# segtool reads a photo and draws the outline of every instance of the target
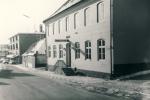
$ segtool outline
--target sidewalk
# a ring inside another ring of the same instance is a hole
[[[132,80],[126,80],[122,81],[118,80],[107,80],[99,78],[88,77],[78,76],[67,76],[59,75],[49,71],[37,70],[38,69],[28,68],[23,67],[20,65],[12,65],[14,66],[21,69],[25,71],[27,71],[38,76],[42,76],[45,77],[58,81],[58,80],[76,88],[82,88],[91,92],[94,92],[107,95],[121,97],[133,100],[150,100],[150,81]]]

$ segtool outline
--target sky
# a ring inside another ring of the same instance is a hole
[[[0,44],[8,44],[9,42],[9,37],[10,37],[20,32],[33,32],[37,30],[38,32],[39,28],[39,25],[47,18],[57,10],[61,5],[67,1],[68,0],[0,0],[0,36]]]

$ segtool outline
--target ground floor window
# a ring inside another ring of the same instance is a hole
[[[91,42],[89,41],[85,41],[85,59],[91,59]]]
[[[81,58],[80,57],[80,44],[81,43],[77,42],[75,44],[75,59]]]
[[[51,46],[48,46],[48,57],[51,57]]]
[[[97,39],[97,45],[98,49],[97,54],[98,52],[98,60],[104,60],[105,58],[105,41],[103,39],[99,39],[98,41]]]
[[[63,45],[60,44],[59,47],[59,58],[63,58]]]
[[[57,56],[57,49],[56,45],[53,45],[53,58],[56,58]]]

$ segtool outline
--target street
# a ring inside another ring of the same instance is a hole
[[[30,73],[19,69],[10,65],[1,65],[0,78],[0,100],[122,100],[124,99],[112,97],[98,94],[91,93],[81,89],[74,88],[58,81],[56,82],[53,80],[46,78],[38,76],[36,76]]]

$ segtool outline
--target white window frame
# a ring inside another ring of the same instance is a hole
[[[89,41],[85,41],[85,59],[91,59],[91,51],[92,53],[91,45],[91,41],[87,40]]]
[[[104,39],[101,39],[97,40],[97,52],[98,60],[105,60],[106,58],[106,56],[105,51],[106,53],[105,44],[105,40]]]

